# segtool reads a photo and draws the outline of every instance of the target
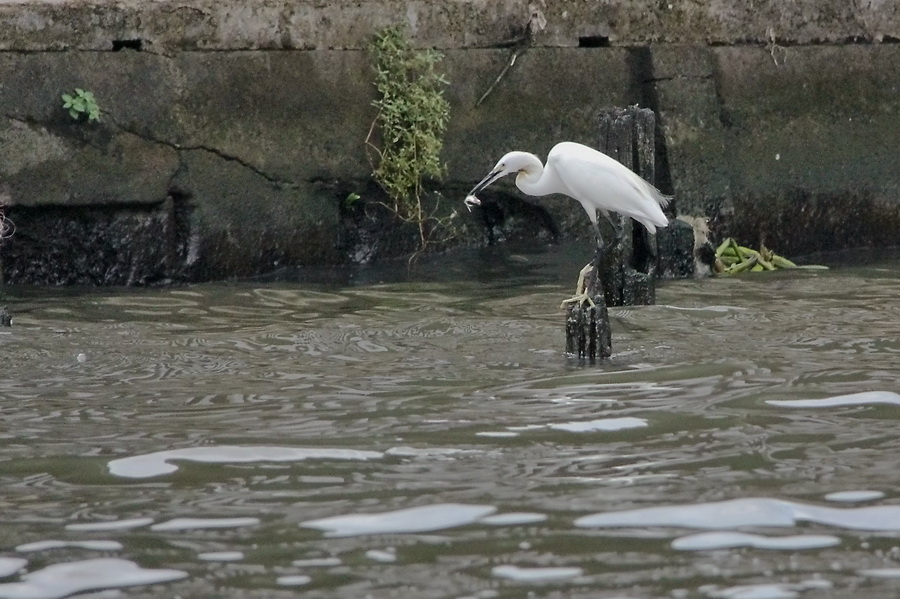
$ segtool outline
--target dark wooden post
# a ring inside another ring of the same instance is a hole
[[[655,276],[658,251],[656,240],[642,225],[626,217],[613,215],[619,226],[625,228],[622,241],[605,254],[600,266],[608,306],[635,305],[647,305],[655,303]],[[634,106],[626,108],[614,108],[603,111],[600,118],[599,149],[635,172],[646,181],[655,184],[655,114],[649,109]]]
[[[592,306],[587,302],[567,305],[566,330],[566,352],[581,359],[592,362],[611,356],[611,336],[607,306],[650,304],[655,303],[655,276],[658,251],[655,238],[638,223],[618,215],[611,215],[624,234],[620,242],[604,252],[598,251],[585,282],[586,289],[596,305]],[[655,115],[652,110],[633,107],[602,110],[600,117],[598,149],[619,161],[649,182],[654,183],[655,169]]]
[[[585,280],[585,289],[595,303],[593,307],[586,300],[580,304],[571,303],[567,305],[566,314],[566,353],[578,357],[579,361],[587,361],[592,364],[598,360],[608,358],[611,354],[611,332],[602,283],[594,266],[589,273]]]

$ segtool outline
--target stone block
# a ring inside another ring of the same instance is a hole
[[[178,167],[178,155],[173,149],[124,132],[117,132],[102,123],[57,123],[46,126],[15,120],[0,120],[0,189],[8,205],[15,206],[58,205],[157,204],[165,199],[171,178]]]
[[[338,251],[339,214],[337,201],[322,201],[328,196],[318,192],[314,185],[306,183],[287,185],[275,182],[237,162],[205,150],[182,151],[182,167],[172,182],[173,194],[185,215],[188,244],[182,264],[183,276],[191,280],[208,280],[270,272],[279,268],[308,264],[320,265],[335,264],[343,261]]]
[[[900,138],[900,48],[894,45],[788,47],[777,62],[765,48],[715,48],[719,95],[726,127],[725,151],[734,204],[733,217],[729,219],[729,233],[752,245],[762,242],[786,255],[869,245],[895,245],[900,237],[900,164],[897,154]]]
[[[174,230],[167,205],[156,206],[112,207],[59,206],[38,208],[21,206],[8,209],[9,218],[16,224],[16,233],[5,240],[0,255],[0,269],[4,282],[43,285],[141,285],[170,282],[174,258]]]
[[[709,48],[684,46],[660,46],[651,49],[653,90],[660,127],[664,142],[664,161],[675,198],[674,203],[678,213],[709,215],[715,220],[732,212],[730,183],[725,154],[725,127],[720,118],[720,105],[716,86],[714,57]]]

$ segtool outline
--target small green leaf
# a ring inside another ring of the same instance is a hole
[[[79,115],[79,114],[76,110],[72,109],[71,108],[68,112],[73,119],[77,119]]]

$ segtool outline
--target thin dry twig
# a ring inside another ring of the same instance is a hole
[[[514,65],[518,57],[525,52],[532,45],[535,33],[543,30],[546,25],[546,20],[540,8],[534,3],[529,6],[530,14],[529,20],[522,35],[517,38],[503,43],[502,45],[511,45],[513,46],[509,60],[493,82],[475,104],[476,107],[480,106],[496,87]],[[543,0],[541,0],[541,5],[544,6]]]
[[[8,219],[5,215],[5,210],[6,206],[4,204],[0,204],[0,245],[5,240],[13,236],[15,232],[15,226],[12,220]]]
[[[786,63],[787,52],[786,48],[776,43],[776,39],[775,32],[773,27],[767,27],[766,34],[768,40],[766,48],[767,48],[771,56],[776,67],[780,67]],[[780,63],[779,60],[779,55],[780,57]]]

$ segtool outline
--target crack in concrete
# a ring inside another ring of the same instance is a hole
[[[202,145],[185,146],[161,140],[143,137],[145,139],[171,147],[176,150],[197,151],[206,151],[226,161],[232,161],[249,170],[255,174],[261,177],[269,183],[283,189],[296,189],[301,186],[299,183],[274,176],[267,173],[258,167],[237,156],[232,155],[210,146]]]
[[[274,176],[238,156],[230,154],[214,147],[203,144],[189,145],[183,145],[140,132],[120,124],[109,111],[104,111],[101,115],[105,122],[110,123],[121,131],[135,136],[143,140],[165,146],[178,151],[203,151],[208,152],[224,160],[234,162],[256,174],[272,184],[284,189],[295,189],[301,187],[299,183]],[[48,124],[36,119],[7,114],[2,114],[7,120],[20,123],[30,127],[41,127],[49,130]],[[82,143],[98,151],[103,152],[104,148],[88,139],[80,139]]]
[[[641,80],[643,84],[649,84],[661,82],[665,82],[679,80],[709,80],[714,78],[714,74],[709,74],[705,75],[697,75],[693,76],[685,75],[681,75],[657,77],[653,77]]]
[[[283,189],[296,189],[300,187],[299,183],[271,175],[255,165],[238,156],[230,154],[214,147],[203,144],[185,145],[160,138],[129,128],[119,123],[110,113],[106,112],[109,116],[108,120],[121,131],[128,133],[146,141],[168,147],[179,153],[183,151],[204,151],[230,162],[234,162],[256,174],[271,184]]]
[[[205,10],[195,6],[190,6],[185,4],[181,4],[176,6],[171,7],[159,8],[160,12],[170,14],[174,14],[179,11],[185,11],[194,12],[200,14],[204,16],[209,16],[213,13],[209,10]]]

